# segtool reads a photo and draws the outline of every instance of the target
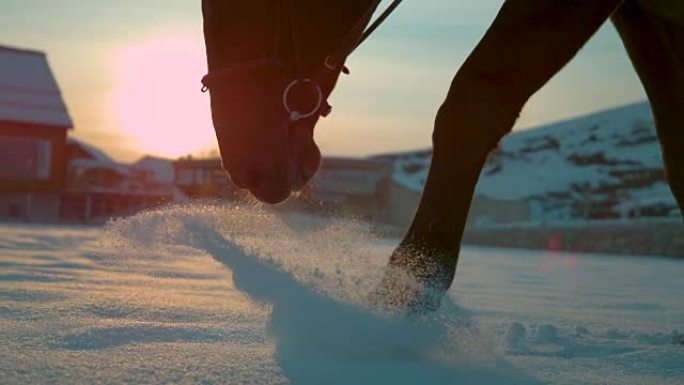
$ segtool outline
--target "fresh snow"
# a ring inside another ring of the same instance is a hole
[[[3,384],[179,383],[198,384],[478,384],[684,384],[684,261],[669,259],[552,253],[541,251],[463,248],[454,285],[440,311],[420,318],[376,313],[367,301],[397,240],[374,239],[364,225],[350,221],[325,221],[302,215],[269,213],[241,207],[187,205],[170,207],[111,222],[105,228],[0,225],[0,340],[0,379]]]

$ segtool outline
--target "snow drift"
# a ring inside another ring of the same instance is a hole
[[[230,210],[207,206],[148,213],[109,224],[110,234],[119,246],[171,249],[177,247],[192,247],[207,253],[230,269],[236,288],[271,309],[266,330],[277,346],[275,355],[286,377],[294,384],[366,384],[381,383],[404,384],[428,383],[433,384],[453,384],[455,378],[461,384],[535,384],[535,380],[516,369],[495,353],[488,341],[469,320],[467,315],[448,298],[440,311],[433,314],[411,317],[377,312],[368,305],[366,299],[381,273],[381,266],[362,256],[363,250],[344,248],[331,249],[331,241],[338,245],[359,244],[359,224],[346,221],[336,223],[308,234],[297,234],[291,230],[302,217],[286,218],[236,209]],[[266,231],[270,235],[264,239],[260,231]]]

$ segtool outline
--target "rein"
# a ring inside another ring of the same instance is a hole
[[[269,57],[253,59],[240,62],[210,72],[202,78],[202,92],[207,92],[218,82],[222,80],[229,80],[240,75],[250,74],[261,71],[283,70],[287,67],[285,62],[278,56],[282,39],[282,21],[283,3],[287,3],[288,18],[290,26],[292,50],[294,54],[294,64],[295,76],[285,87],[282,94],[282,102],[291,122],[295,122],[315,116],[326,116],[330,113],[331,108],[320,86],[321,79],[330,74],[339,71],[349,74],[348,70],[342,65],[343,61],[357,49],[391,14],[400,4],[403,0],[394,0],[378,17],[368,28],[364,30],[365,25],[370,18],[382,0],[374,0],[343,39],[341,44],[328,55],[318,70],[311,77],[306,77],[301,72],[301,50],[294,11],[291,0],[278,0],[276,4],[277,10],[273,52]],[[316,106],[308,111],[300,111],[291,106],[290,98],[294,88],[299,85],[315,88]],[[356,38],[362,30],[361,37]]]

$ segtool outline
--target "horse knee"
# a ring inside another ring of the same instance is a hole
[[[496,78],[469,73],[461,71],[453,81],[448,96],[439,109],[435,121],[435,128],[433,134],[433,143],[436,151],[443,148],[447,151],[461,150],[483,156],[496,147],[503,136],[510,132],[528,96],[516,86],[501,84]]]

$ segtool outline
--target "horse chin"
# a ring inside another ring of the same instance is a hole
[[[313,176],[317,170],[320,163],[320,157],[313,163],[309,163],[305,165],[292,164],[290,170],[290,177],[287,183],[271,184],[264,188],[253,188],[249,190],[255,198],[262,202],[270,204],[275,204],[283,202],[290,196],[293,191],[302,191]]]
[[[254,197],[261,202],[269,204],[275,204],[283,202],[290,197],[293,191],[302,191],[315,173],[321,160],[317,159],[314,163],[300,164],[292,162],[290,165],[289,179],[276,181],[274,180],[263,181],[255,186],[250,186],[244,183],[238,187],[247,188]],[[241,181],[236,178],[233,182],[239,185]]]
[[[297,170],[292,174],[293,176],[290,182],[290,187],[292,191],[302,191],[312,177],[314,173],[308,173],[301,170]]]
[[[269,204],[275,204],[280,203],[284,201],[289,197],[291,193],[291,189],[286,185],[281,185],[279,186],[270,186],[267,188],[257,188],[249,190],[252,195],[261,202]]]
[[[306,152],[300,152],[291,163],[290,179],[291,189],[294,191],[301,191],[317,172],[321,162],[321,154],[317,146],[312,141]]]
[[[227,172],[232,182],[236,187],[247,190],[260,202],[271,204],[281,203],[291,196],[292,192],[302,191],[318,170],[321,162],[321,152],[311,136],[311,130],[290,132],[288,147],[273,145],[282,143],[267,142],[263,147],[252,146],[230,147],[227,141],[219,141],[221,152],[224,168]],[[255,159],[254,154],[260,154],[261,158]]]

